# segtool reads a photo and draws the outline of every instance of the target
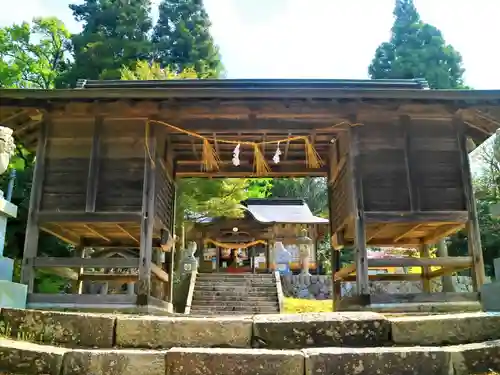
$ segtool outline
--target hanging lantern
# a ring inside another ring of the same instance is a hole
[[[299,249],[299,256],[302,268],[301,274],[305,275],[309,275],[309,264],[310,256],[313,244],[313,240],[307,236],[307,231],[303,229],[301,237],[300,235],[296,240],[296,243]]]

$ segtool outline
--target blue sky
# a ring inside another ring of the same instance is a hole
[[[220,47],[229,78],[367,78],[367,68],[379,43],[388,39],[392,21],[393,0],[205,0],[205,5],[213,23],[212,32],[216,42]],[[441,29],[447,41],[462,53],[466,70],[465,82],[476,89],[500,89],[500,51],[497,40],[500,35],[500,0],[414,0],[423,19]],[[57,0],[0,0],[0,26],[31,19],[36,16],[56,16],[62,19],[72,31],[78,31],[80,26],[74,21],[67,5],[71,1]]]

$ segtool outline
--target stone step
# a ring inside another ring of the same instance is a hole
[[[221,315],[225,315],[229,313],[236,313],[240,315],[268,314],[278,314],[278,307],[256,307],[248,308],[238,307],[230,308],[223,306],[192,306],[191,309],[190,314],[201,315],[215,315],[219,316]]]
[[[155,316],[100,314],[31,310],[18,310],[3,308],[0,313],[0,323],[3,328],[1,335],[66,346],[81,347],[161,348],[166,349],[177,346],[184,347],[214,347],[225,345],[236,347],[250,347],[254,335],[265,341],[267,347],[273,349],[302,349],[308,347],[365,347],[386,346],[451,345],[494,340],[500,340],[500,314],[486,313],[474,313],[388,318],[381,314],[366,312],[258,315],[251,317],[235,317],[221,316],[206,318],[183,316],[162,317]]]
[[[207,303],[198,301],[194,301],[191,306],[191,309],[199,308],[223,311],[246,310],[251,311],[271,310],[278,313],[278,302],[270,302],[259,304],[254,304],[254,305],[246,303],[234,303],[230,304],[218,301],[214,302]]]
[[[267,286],[275,287],[276,283],[272,282],[249,281],[218,281],[198,280],[197,279],[196,284],[203,285],[213,285],[234,286],[247,286],[256,287],[260,286],[269,287]]]
[[[253,291],[231,292],[222,291],[204,290],[197,290],[195,289],[193,297],[196,298],[211,297],[213,296],[225,298],[265,298],[270,297],[277,298],[277,292],[265,291]]]
[[[197,290],[202,291],[227,292],[234,293],[246,293],[253,292],[276,293],[276,287],[261,287],[263,286],[255,287],[237,286],[231,285],[233,286],[223,285],[199,285],[197,282],[194,288],[196,292]]]
[[[317,348],[298,350],[279,350],[232,348],[173,347],[167,350],[127,349],[71,349],[4,339],[0,339],[0,369],[7,374],[79,375],[83,374],[102,375],[109,374],[132,375],[189,375],[193,374],[216,375],[276,375],[357,374],[374,375],[378,374],[391,375],[439,375],[444,374],[467,375],[500,371],[500,340],[480,343],[440,347],[416,347],[336,348]]]
[[[269,279],[273,279],[275,278],[273,274],[253,274],[249,273],[241,274],[219,273],[198,273],[196,278],[237,278],[242,279],[240,278],[247,279],[256,278]]]
[[[238,301],[238,300],[203,299],[193,299],[191,306],[195,304],[202,305],[209,305],[214,304],[232,306],[250,306],[248,307],[257,306],[265,306],[278,304],[278,298],[270,298],[265,300],[261,300],[257,302],[252,300],[252,302],[243,300]]]
[[[278,301],[278,295],[272,296],[259,297],[247,296],[236,296],[232,295],[228,296],[218,296],[214,295],[208,296],[195,296],[193,297],[193,301],[197,301],[204,302],[208,303],[216,301],[223,302],[243,302],[251,304],[259,304],[263,302]]]

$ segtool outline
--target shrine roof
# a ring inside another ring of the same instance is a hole
[[[274,223],[307,224],[328,224],[330,220],[313,215],[309,207],[303,199],[297,199],[276,198],[272,199],[248,199],[242,203],[248,213],[257,221],[263,223]]]
[[[222,79],[217,80],[96,81],[90,80],[79,81],[78,88],[49,90],[31,89],[0,89],[0,124],[12,128],[16,139],[33,152],[36,148],[39,127],[47,114],[53,121],[66,122],[76,135],[81,124],[68,119],[92,119],[98,116],[105,119],[135,122],[143,126],[139,119],[156,119],[174,125],[178,128],[222,139],[235,138],[260,142],[296,136],[313,135],[317,152],[325,159],[332,139],[345,130],[339,125],[357,123],[392,122],[403,116],[411,116],[416,122],[449,120],[458,117],[465,122],[468,136],[479,146],[500,127],[500,90],[430,90],[424,80],[352,80],[318,79]],[[185,151],[191,142],[190,136],[168,129],[178,141],[180,150]],[[185,166],[185,175],[200,175],[198,166]],[[311,175],[324,176],[327,172],[318,170],[314,174],[310,171],[296,172],[298,176]],[[230,145],[219,145],[226,155],[231,155]],[[284,166],[282,175],[290,175]]]

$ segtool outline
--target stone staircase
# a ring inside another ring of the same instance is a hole
[[[261,314],[280,313],[277,282],[274,274],[236,274],[214,273],[201,273],[197,275],[191,307],[190,313],[193,315],[210,315]]]
[[[364,375],[452,375],[493,374],[500,371],[500,314],[473,313],[395,318],[369,312],[302,314],[276,314],[272,315],[195,317],[189,316],[153,316],[50,312],[46,311],[2,309],[0,313],[0,375],[182,375],[327,375],[331,374]]]

